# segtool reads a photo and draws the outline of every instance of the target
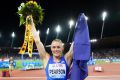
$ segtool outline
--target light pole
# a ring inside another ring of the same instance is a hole
[[[15,35],[15,33],[13,31],[11,35],[12,38],[11,49],[12,47]]]
[[[67,42],[69,42],[70,32],[71,34],[71,29],[74,24],[74,21],[72,20],[69,21],[69,26],[70,30],[68,35]]]
[[[60,26],[59,24],[56,28],[57,35],[56,37],[57,39],[61,30]]]
[[[47,35],[46,36],[44,46],[45,46],[48,36],[49,32],[49,27],[46,32]]]
[[[13,31],[11,35],[12,39],[12,40],[10,48],[12,49],[14,39],[15,35],[15,33]],[[8,52],[11,53],[11,50]],[[8,59],[8,54],[7,57]]]
[[[102,14],[102,19],[103,21],[101,34],[101,40],[103,36],[104,25],[107,14],[108,13],[104,11]]]

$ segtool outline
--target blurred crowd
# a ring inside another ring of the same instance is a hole
[[[91,57],[93,57],[95,59],[111,59],[109,58],[115,59],[119,59],[120,57],[120,48],[115,49],[117,48],[113,49],[103,49],[95,50],[91,51]],[[22,55],[17,53],[17,52],[4,53],[0,52],[0,59],[5,58],[14,57],[15,60],[19,60],[22,59]],[[24,59],[40,59],[39,55],[38,54],[34,54],[33,53],[32,58],[29,57],[28,54],[24,54],[23,57]]]
[[[90,54],[94,56],[92,57],[98,59],[104,59],[102,58],[107,59],[111,59],[109,58],[115,59],[119,59],[120,57],[120,48],[116,48],[118,49],[107,49],[95,50]]]

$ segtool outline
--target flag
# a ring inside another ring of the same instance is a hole
[[[84,13],[82,13],[79,15],[75,28],[74,37],[73,41],[74,39],[73,52],[73,65],[71,71],[71,80],[84,80],[88,75],[88,68],[87,63],[90,58],[90,45],[89,32],[87,23],[86,16],[85,17]]]

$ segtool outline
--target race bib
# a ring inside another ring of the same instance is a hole
[[[65,64],[58,63],[56,64],[49,64],[48,72],[50,77],[53,78],[64,78],[66,75],[66,68]]]

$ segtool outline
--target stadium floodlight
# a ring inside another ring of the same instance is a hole
[[[105,10],[102,14],[102,19],[103,21],[101,34],[101,40],[103,36],[104,25],[105,21],[105,20],[107,16],[107,12]]]
[[[59,36],[59,34],[61,30],[60,25],[57,25],[56,30],[57,34],[56,38],[60,37]]]
[[[70,30],[68,35],[67,42],[69,41],[70,33],[71,33],[71,29],[74,24],[74,21],[71,19],[69,22],[69,26]]]
[[[74,21],[71,19],[69,22],[69,24],[70,30],[74,24]]]
[[[91,39],[90,42],[93,43],[97,42],[97,39]]]
[[[107,15],[107,12],[105,10],[102,14],[102,19],[104,22]]]
[[[49,27],[46,32],[47,35],[46,36],[44,46],[46,45],[47,40],[49,33]]]
[[[89,19],[86,15],[85,18],[87,21]]]
[[[11,49],[14,41],[15,34],[16,33],[12,32],[11,36],[12,38],[11,47]]]
[[[11,35],[12,37],[13,39],[15,37],[15,33],[13,31]]]
[[[46,32],[47,36],[49,33],[49,27]]]

